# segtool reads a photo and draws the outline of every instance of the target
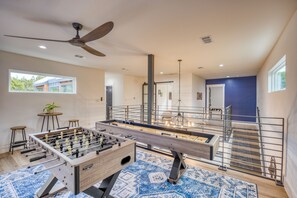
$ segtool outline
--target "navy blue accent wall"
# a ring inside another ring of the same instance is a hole
[[[228,78],[220,79],[214,79],[206,80],[206,85],[217,84],[225,84],[225,107],[232,105],[232,114],[235,115],[241,115],[256,116],[256,76],[251,76],[249,77]],[[237,118],[233,118],[233,119],[245,121],[255,121],[255,118],[251,118],[235,117]]]

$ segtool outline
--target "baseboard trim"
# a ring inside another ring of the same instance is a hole
[[[284,187],[287,194],[289,198],[297,198],[297,194],[296,189],[292,188],[292,186],[288,183],[287,182],[285,179],[284,183]]]
[[[0,147],[0,154],[5,153],[9,151],[9,145],[2,145],[4,146]]]

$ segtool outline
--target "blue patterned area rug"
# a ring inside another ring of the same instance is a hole
[[[201,169],[197,167],[189,166],[185,174],[180,179],[176,185],[171,184],[166,181],[172,165],[172,160],[158,156],[153,154],[137,150],[137,161],[133,164],[124,169],[123,169],[112,190],[111,195],[117,198],[134,198],[138,197],[145,198],[207,198],[216,198],[257,198],[258,196],[257,188],[256,184],[250,183]],[[29,169],[24,168],[10,173],[5,174],[0,176],[0,198],[29,198],[34,197],[34,193],[42,186],[49,176],[51,172],[45,172],[35,175],[32,173],[43,168],[42,166],[37,166]],[[66,198],[71,198],[75,197],[80,198],[90,197],[84,193],[74,196],[71,192],[64,190],[52,196],[53,197]]]

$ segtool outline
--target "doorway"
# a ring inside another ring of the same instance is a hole
[[[207,85],[207,109],[211,119],[212,118],[213,118],[212,114],[216,114],[218,116],[214,116],[223,119],[221,118],[225,107],[225,84],[217,84],[213,85]]]
[[[157,93],[156,97],[157,105],[158,106],[162,107],[162,109],[171,109],[172,107],[172,101],[173,83],[171,82],[160,82],[158,83],[157,84]]]
[[[111,119],[110,115],[111,111],[110,113],[110,107],[112,107],[112,86],[106,86],[106,120],[110,120]]]

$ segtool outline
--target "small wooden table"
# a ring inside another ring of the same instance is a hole
[[[56,121],[58,128],[60,127],[59,124],[58,118],[57,116],[64,114],[60,112],[55,112],[51,113],[40,113],[36,115],[40,116],[44,117],[43,118],[41,130],[42,133],[44,125],[45,119],[47,122],[47,132],[49,129],[49,120],[51,116],[52,120],[53,129],[55,129],[54,118],[55,116],[56,120]]]

